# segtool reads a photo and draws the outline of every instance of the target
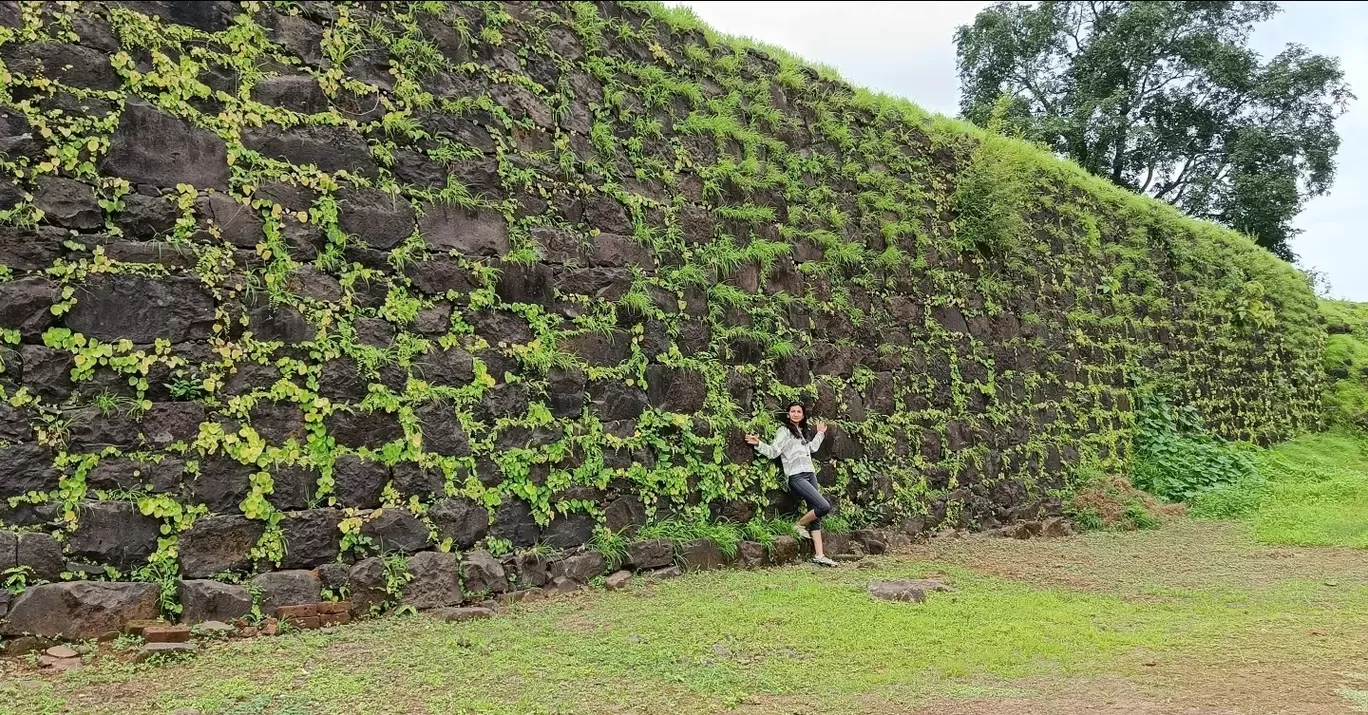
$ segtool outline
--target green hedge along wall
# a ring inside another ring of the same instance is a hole
[[[1323,343],[1306,279],[1243,238],[1113,188],[1030,147],[858,90],[789,56],[718,37],[685,14],[642,3],[0,2],[0,395],[0,517],[8,526],[58,535],[66,559],[103,576],[163,580],[314,566],[387,548],[426,549],[578,547],[595,533],[665,517],[749,519],[759,508],[786,508],[773,465],[752,462],[743,432],[773,430],[773,412],[797,398],[834,425],[819,475],[849,524],[906,520],[985,526],[1030,512],[1081,463],[1124,470],[1137,385],[1153,386],[1198,407],[1211,429],[1228,437],[1269,443],[1317,420]]]

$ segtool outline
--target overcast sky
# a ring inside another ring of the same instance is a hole
[[[969,23],[986,2],[783,2],[687,1],[669,3],[690,6],[705,22],[723,33],[747,36],[785,48],[806,59],[834,67],[851,83],[907,98],[925,109],[953,116],[959,109],[953,33],[957,26]],[[1254,37],[1255,48],[1269,58],[1291,42],[1304,44],[1314,52],[1340,57],[1349,84],[1361,98],[1338,123],[1342,144],[1338,159],[1337,180],[1329,195],[1311,201],[1295,223],[1304,232],[1292,243],[1304,266],[1328,273],[1332,296],[1368,301],[1368,248],[1362,221],[1354,221],[1368,195],[1368,44],[1352,39],[1368,36],[1368,3],[1342,2],[1282,3],[1283,12],[1259,27]]]

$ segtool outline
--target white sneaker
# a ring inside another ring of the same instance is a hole
[[[802,539],[811,539],[811,535],[808,529],[800,525],[796,524],[794,526],[794,530],[798,537]]]

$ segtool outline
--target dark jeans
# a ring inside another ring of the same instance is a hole
[[[820,518],[830,512],[832,507],[828,501],[820,494],[815,474],[810,472],[793,475],[789,477],[789,485],[791,490],[803,499],[811,510],[815,512],[817,518],[809,526],[810,531],[821,531]]]

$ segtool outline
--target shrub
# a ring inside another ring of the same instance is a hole
[[[1177,406],[1166,397],[1156,394],[1145,394],[1137,418],[1137,428],[1134,440],[1135,456],[1131,466],[1131,484],[1170,502],[1188,501],[1209,489],[1257,478],[1256,465],[1248,448],[1219,438],[1207,433],[1196,410],[1189,406]]]

